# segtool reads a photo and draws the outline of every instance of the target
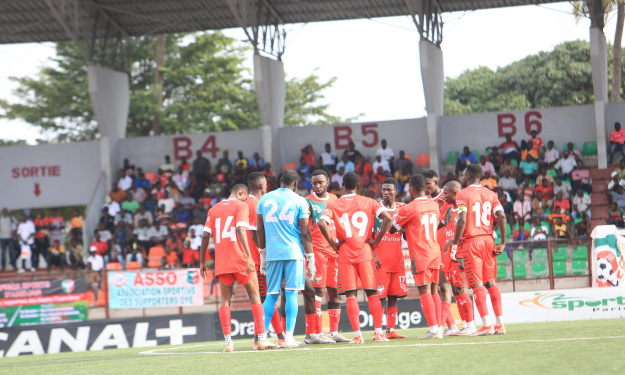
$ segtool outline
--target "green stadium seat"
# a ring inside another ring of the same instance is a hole
[[[503,264],[498,264],[497,269],[497,279],[499,280],[507,278],[507,270],[505,265]]]
[[[547,230],[548,235],[549,234],[551,230],[551,226],[549,222],[547,221],[541,221],[541,226],[546,226]]]
[[[575,224],[579,223],[583,221],[583,218],[579,217],[576,219],[575,218],[574,224]]]
[[[514,270],[513,272],[514,278],[526,278],[527,276],[527,272],[526,265],[524,264],[515,264],[514,266]]]
[[[582,151],[582,155],[596,155],[597,153],[597,143],[595,142],[584,142],[583,145]]]
[[[531,228],[531,227],[530,223],[526,221],[525,223],[524,221],[524,228],[522,229],[527,230],[529,231]]]
[[[560,261],[564,262],[568,260],[568,251],[565,246],[565,248],[558,247],[558,248],[552,250],[552,258],[554,262],[556,261]]]
[[[475,156],[478,162],[479,162],[480,157],[480,153],[479,150],[471,150],[471,151]]]
[[[532,262],[546,262],[548,261],[548,257],[547,250],[544,248],[538,248],[533,250],[532,255]]]
[[[504,265],[508,263],[509,259],[509,258],[506,252],[504,251],[503,253],[496,257],[498,265]]]
[[[531,276],[536,278],[541,277],[547,277],[549,273],[546,262],[533,262],[531,268]]]
[[[511,164],[512,164],[518,167],[518,163],[516,159],[511,159]]]
[[[572,257],[573,261],[587,261],[588,259],[588,254],[586,246],[579,246],[573,250]]]
[[[565,276],[567,272],[567,269],[566,262],[562,261],[554,261],[553,264],[553,275],[556,276]]]
[[[547,215],[551,214],[550,210],[549,208],[545,208],[544,210],[544,214]]]
[[[576,260],[572,262],[571,271],[572,275],[587,275],[588,273],[588,265],[586,261],[584,260]]]
[[[536,186],[535,180],[530,180],[529,183],[530,187],[535,187],[535,184]]]
[[[557,175],[557,171],[554,169],[549,169],[545,172],[547,172],[547,174],[551,176],[555,179],[555,178]]]
[[[513,253],[513,258],[515,265],[523,263],[524,264],[529,262],[529,254],[527,250],[514,250]]]
[[[446,162],[447,165],[456,165],[456,163],[459,157],[460,157],[460,153],[459,152],[451,151],[452,152],[448,152]]]
[[[487,148],[485,151],[484,155],[487,156],[492,152],[492,148]]]
[[[567,184],[567,185],[571,186],[571,180],[572,179],[568,178],[564,180],[562,180],[562,182]]]

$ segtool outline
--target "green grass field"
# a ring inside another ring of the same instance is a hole
[[[566,374],[623,373],[625,366],[623,359],[625,348],[625,327],[622,320],[593,320],[586,321],[505,325],[509,333],[501,336],[473,337],[450,337],[443,340],[417,341],[426,329],[400,330],[409,338],[385,343],[376,343],[371,340],[372,332],[365,332],[366,345],[339,344],[307,346],[301,348],[253,351],[251,340],[235,341],[235,353],[220,353],[224,346],[222,342],[199,343],[138,349],[116,349],[94,352],[53,354],[7,358],[0,358],[0,374],[134,374],[258,374],[332,373],[336,374],[395,373],[435,373],[445,374],[455,372],[462,374]]]

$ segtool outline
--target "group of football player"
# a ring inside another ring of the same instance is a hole
[[[496,258],[505,248],[505,239],[496,246],[493,236],[493,225],[506,228],[504,211],[495,193],[479,185],[482,171],[478,164],[469,164],[463,174],[463,184],[449,180],[441,190],[436,172],[431,170],[412,176],[409,183],[410,204],[397,203],[398,183],[393,177],[382,182],[382,202],[356,194],[359,184],[358,174],[347,172],[343,178],[344,195],[339,198],[327,191],[329,176],[324,170],[316,170],[311,174],[312,193],[304,199],[295,193],[299,179],[296,171],[287,169],[279,176],[280,188],[267,194],[267,183],[263,174],[254,172],[248,176],[248,186],[241,184],[232,187],[230,197],[209,209],[200,251],[201,275],[205,278],[208,273],[205,257],[211,235],[215,246],[215,277],[219,280],[221,292],[219,315],[226,343],[225,352],[232,352],[230,305],[234,280],[245,287],[251,302],[255,332],[254,349],[302,346],[293,337],[298,310],[298,293],[302,290],[306,324],[305,344],[325,344],[343,342],[358,344],[366,342],[361,331],[357,290],[362,289],[366,295],[374,327],[373,340],[379,342],[406,337],[395,331],[398,298],[406,297],[408,293],[401,239],[408,243],[411,268],[428,331],[421,339],[441,339],[445,336],[479,336],[506,333],[502,318],[501,294],[496,282]],[[355,336],[350,340],[339,333],[340,295],[345,295],[347,314]],[[476,329],[473,319],[473,302],[466,291],[472,289],[476,306],[482,320],[482,328]],[[326,337],[322,325],[322,303],[326,296],[330,333]],[[452,293],[457,303],[463,328],[458,328],[450,310]],[[267,337],[270,323],[278,337],[278,344],[270,342]],[[487,304],[487,290],[496,320],[492,323]],[[386,332],[383,331],[383,317],[386,312]]]

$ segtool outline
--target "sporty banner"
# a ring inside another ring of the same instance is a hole
[[[113,309],[188,306],[198,306],[204,304],[203,286],[198,269],[180,269],[182,270],[130,272],[124,271],[112,272],[108,273],[109,299],[109,308]]]
[[[619,235],[616,226],[612,225],[596,226],[591,235],[593,239],[592,259],[593,279],[593,287],[625,287],[625,259],[623,255],[625,251],[625,239]]]
[[[76,277],[74,278],[62,278],[47,280],[28,281],[5,283],[0,283],[0,300],[58,295],[62,295],[80,293],[87,293],[87,284],[84,277]]]
[[[84,298],[71,302],[40,304],[17,305],[6,307],[0,307],[0,328],[14,327],[19,326],[28,326],[59,323],[65,323],[75,321],[88,321],[87,302]]]

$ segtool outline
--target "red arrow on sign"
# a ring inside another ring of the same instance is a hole
[[[34,194],[38,197],[41,193],[41,192],[40,188],[39,183],[35,183],[35,187]]]

